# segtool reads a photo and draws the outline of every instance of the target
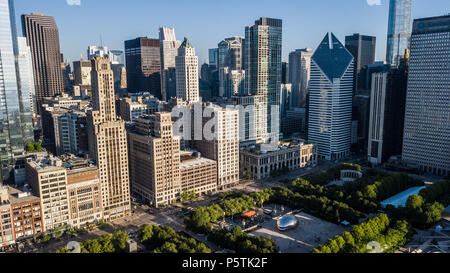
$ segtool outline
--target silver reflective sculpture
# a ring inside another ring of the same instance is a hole
[[[284,231],[292,229],[296,227],[298,223],[298,219],[295,216],[291,215],[287,215],[282,217],[277,221],[277,226],[280,231]]]

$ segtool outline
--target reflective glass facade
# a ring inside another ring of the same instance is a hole
[[[400,59],[404,54],[405,50],[409,48],[411,33],[411,4],[412,0],[390,0],[389,15],[388,29],[387,46],[387,55],[386,59],[387,63],[398,66]]]
[[[16,34],[13,0],[0,0],[0,156],[3,178],[7,177],[9,172],[9,168],[13,163],[13,156],[20,155],[24,152],[24,147],[28,138],[24,134],[22,121],[24,117],[21,110],[21,99],[19,87],[20,74],[16,73],[20,65],[19,59],[15,59],[19,51]],[[26,107],[22,110],[30,110],[30,107]],[[31,124],[31,111],[29,111],[30,116],[30,126]],[[25,103],[29,105],[29,99]],[[32,136],[32,129],[29,128]]]

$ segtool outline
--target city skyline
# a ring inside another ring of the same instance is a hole
[[[140,37],[158,38],[158,27],[163,26],[174,27],[179,41],[185,36],[196,45],[200,65],[208,61],[208,49],[216,47],[223,37],[236,36],[244,36],[244,26],[250,26],[254,19],[262,16],[282,19],[284,23],[282,60],[287,62],[289,52],[299,48],[316,48],[321,40],[320,33],[332,31],[342,41],[346,35],[358,33],[377,37],[376,61],[385,61],[389,10],[389,0],[382,0],[380,5],[374,4],[368,5],[374,1],[354,0],[343,5],[337,1],[302,1],[301,3],[289,0],[283,1],[283,5],[274,8],[268,1],[258,1],[258,5],[254,5],[254,1],[239,2],[239,10],[235,9],[236,5],[206,2],[202,0],[187,4],[176,1],[165,2],[137,1],[133,6],[117,1],[112,5],[103,1],[80,1],[80,5],[70,5],[64,0],[53,1],[47,0],[35,1],[23,0],[16,3],[16,21],[20,15],[34,12],[54,16],[60,32],[61,51],[70,62],[80,59],[80,52],[84,57],[87,46],[102,44],[110,48],[123,50],[123,41]],[[413,3],[411,20],[418,18],[449,14],[450,9],[441,9],[447,4],[445,0],[433,0],[430,6],[430,1],[418,0]],[[150,19],[143,11],[154,10],[172,10],[172,12],[152,13]],[[95,28],[89,28],[94,24],[88,19],[96,14]],[[351,10],[354,16],[344,16]],[[229,13],[233,13],[233,20],[229,20]],[[115,12],[122,15],[114,19]],[[103,12],[99,15],[97,11],[101,8]],[[177,16],[182,11],[185,16]],[[220,14],[213,10],[221,10]],[[327,20],[317,20],[324,17]],[[293,8],[286,9],[286,5]],[[133,16],[126,16],[133,12]]]

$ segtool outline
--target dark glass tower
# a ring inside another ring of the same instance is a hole
[[[375,59],[376,45],[376,37],[357,34],[353,34],[353,35],[345,37],[345,46],[349,52],[353,55],[355,63],[354,68],[354,92],[358,91],[363,84],[363,78],[361,74],[361,69],[366,66],[374,63]]]
[[[131,40],[125,41],[126,70],[127,72],[127,86],[128,92],[134,93],[143,92],[149,92],[159,99],[162,99],[161,88],[161,82],[160,75],[161,71],[160,48],[160,43],[159,39],[150,39],[146,37],[142,37]]]
[[[38,114],[41,110],[42,99],[45,97],[51,97],[63,93],[64,89],[64,84],[63,75],[61,67],[61,58],[59,36],[58,29],[53,17],[40,14],[32,14],[28,15],[22,15],[22,21],[23,33],[27,40],[28,47],[30,45],[33,60],[33,64],[35,85],[36,98],[38,105]]]

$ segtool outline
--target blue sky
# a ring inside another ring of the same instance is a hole
[[[255,20],[262,16],[283,19],[283,61],[287,61],[289,52],[297,48],[311,47],[314,51],[326,33],[332,31],[343,43],[346,35],[358,33],[377,37],[377,60],[385,60],[387,23],[389,0],[125,0],[15,0],[18,33],[21,34],[20,14],[36,12],[54,16],[60,32],[61,51],[71,62],[79,58],[81,52],[85,57],[87,46],[91,44],[100,44],[100,34],[104,44],[112,49],[123,49],[125,40],[143,36],[158,38],[158,27],[164,25],[174,27],[178,41],[187,36],[195,47],[201,63],[207,61],[209,48],[216,47],[218,42],[225,37],[236,35],[244,36],[244,27],[253,24]],[[450,13],[450,0],[413,0],[412,18],[428,17]]]

